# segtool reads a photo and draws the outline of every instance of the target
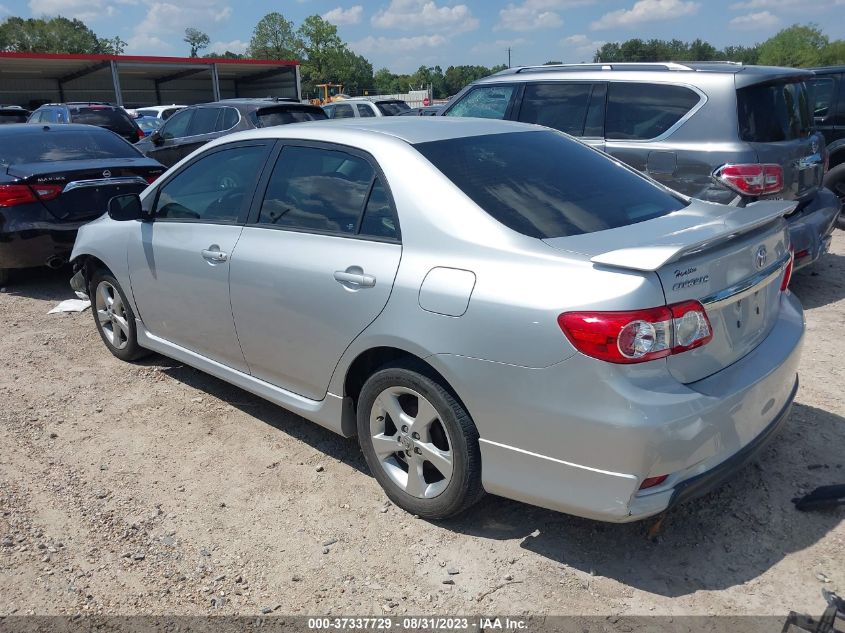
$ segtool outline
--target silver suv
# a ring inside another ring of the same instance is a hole
[[[798,209],[788,218],[796,269],[815,261],[827,250],[840,203],[830,191],[822,188],[827,156],[823,137],[815,130],[805,82],[813,78],[813,73],[794,69],[711,62],[703,63],[574,64],[509,69],[478,81],[462,90],[441,115],[506,119],[542,125],[564,131],[634,167],[662,183],[690,197],[737,206],[761,199],[798,200]]]

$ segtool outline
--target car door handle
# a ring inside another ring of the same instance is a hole
[[[228,261],[228,254],[219,250],[203,249],[201,252],[203,258],[210,262],[217,263],[222,263]]]
[[[374,276],[360,272],[361,273],[348,271],[334,271],[334,279],[340,283],[351,284],[364,288],[372,287],[375,286],[376,280]]]

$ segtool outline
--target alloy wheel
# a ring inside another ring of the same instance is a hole
[[[406,493],[414,497],[426,499],[436,497],[446,489],[452,479],[453,469],[452,444],[445,426],[435,408],[424,396],[409,388],[398,386],[392,386],[382,391],[375,399],[370,416],[370,435],[373,448],[381,466],[393,483]]]
[[[98,322],[107,340],[111,346],[118,350],[124,349],[128,344],[130,332],[126,312],[126,308],[120,294],[114,286],[107,281],[103,280],[98,284],[95,294],[95,306]]]

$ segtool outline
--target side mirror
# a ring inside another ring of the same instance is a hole
[[[160,145],[164,140],[161,135],[159,130],[154,130],[149,136],[149,140],[155,145]]]
[[[128,194],[114,197],[109,200],[108,207],[108,214],[111,219],[118,221],[125,221],[142,220],[146,218],[146,214],[142,208],[140,197],[136,194]]]

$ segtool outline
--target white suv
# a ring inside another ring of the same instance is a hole
[[[323,108],[330,119],[395,116],[411,109],[407,103],[399,99],[386,99],[372,100],[364,98],[352,98],[324,105]]]

